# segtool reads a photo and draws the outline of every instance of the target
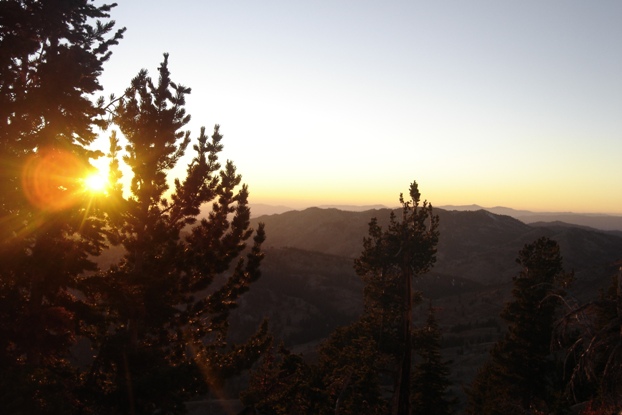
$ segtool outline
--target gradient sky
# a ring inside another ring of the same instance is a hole
[[[112,14],[118,25],[127,27],[125,38],[115,49],[102,78],[106,93],[120,94],[142,67],[154,75],[164,52],[169,52],[172,80],[193,88],[186,108],[193,118],[190,127],[195,137],[203,124],[209,130],[218,122],[224,135],[224,158],[233,160],[251,191],[251,203],[281,204],[297,208],[321,204],[397,205],[400,191],[407,193],[409,183],[416,179],[424,197],[437,206],[475,203],[486,207],[501,206],[542,211],[622,213],[622,0],[432,1],[157,1],[122,0]]]

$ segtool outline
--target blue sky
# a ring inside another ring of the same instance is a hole
[[[111,14],[119,26],[127,27],[125,39],[115,49],[102,79],[106,94],[120,94],[142,67],[154,74],[164,52],[169,52],[173,80],[193,88],[187,107],[193,118],[190,128],[196,136],[204,124],[209,130],[218,122],[224,135],[224,157],[234,161],[251,191],[251,202],[288,205],[296,208],[326,204],[382,204],[393,206],[412,180],[418,180],[423,196],[436,205],[475,204],[537,210],[622,213],[622,1],[614,1],[372,1],[140,1],[121,1]]]

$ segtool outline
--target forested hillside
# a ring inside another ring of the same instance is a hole
[[[622,252],[622,238],[600,231],[569,226],[530,226],[513,218],[484,211],[449,211],[434,209],[441,219],[437,261],[432,271],[417,280],[414,287],[437,309],[437,319],[442,331],[443,356],[452,360],[450,375],[453,393],[465,403],[464,388],[469,386],[479,368],[484,362],[492,345],[503,334],[505,325],[498,315],[511,297],[512,278],[521,268],[515,261],[518,252],[524,245],[541,237],[548,237],[559,242],[565,269],[574,271],[575,279],[569,290],[568,302],[576,303],[594,298],[610,284]],[[331,209],[311,208],[252,219],[252,223],[264,222],[267,235],[263,274],[234,316],[253,327],[265,316],[269,318],[275,334],[294,350],[313,355],[316,344],[338,326],[354,321],[363,308],[363,285],[353,269],[354,258],[360,254],[368,223],[375,216],[385,226],[390,213],[389,209],[356,212]],[[414,316],[416,324],[422,324],[427,314],[428,301],[423,301]]]

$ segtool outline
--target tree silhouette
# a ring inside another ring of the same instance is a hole
[[[475,414],[523,414],[528,410],[550,411],[555,410],[557,397],[554,386],[558,379],[551,351],[551,343],[556,307],[559,303],[559,298],[565,294],[563,288],[570,282],[572,275],[564,272],[558,242],[543,237],[524,247],[519,253],[517,261],[523,268],[519,275],[514,277],[513,300],[506,305],[500,316],[508,323],[508,332],[492,349],[489,361],[479,371],[469,392],[468,413]]]
[[[336,330],[320,345],[318,361],[312,365],[298,364],[295,370],[283,368],[285,362],[301,362],[300,358],[288,353],[280,365],[269,355],[262,366],[254,372],[251,388],[244,395],[245,402],[263,413],[372,414],[386,414],[388,410],[409,413],[410,377],[411,373],[412,301],[416,295],[411,288],[411,279],[427,271],[434,264],[438,234],[438,216],[433,214],[431,205],[425,202],[421,205],[417,183],[413,182],[410,187],[411,200],[405,201],[401,194],[402,220],[398,220],[392,212],[388,228],[383,231],[375,217],[369,224],[369,236],[364,239],[364,247],[360,257],[355,262],[355,269],[365,282],[363,315],[356,322]],[[386,392],[387,378],[395,383],[393,408]],[[406,408],[397,405],[401,390],[405,393]],[[408,370],[404,377],[397,376],[405,363]]]
[[[409,190],[410,200],[406,201],[400,194],[402,209],[401,222],[392,211],[388,228],[383,231],[374,217],[369,225],[369,236],[365,238],[363,251],[355,263],[356,270],[366,283],[363,319],[372,327],[380,351],[392,357],[396,364],[397,371],[396,386],[394,396],[393,413],[410,413],[410,398],[412,310],[413,296],[412,279],[428,271],[434,263],[439,234],[438,227],[439,221],[438,216],[433,214],[432,206],[426,201],[421,204],[421,197],[417,183],[413,181]]]
[[[191,143],[190,134],[181,130],[190,118],[183,109],[189,89],[171,82],[166,55],[159,69],[159,80],[155,82],[142,70],[122,97],[106,105],[103,99],[94,102],[92,95],[101,89],[99,79],[111,48],[122,38],[124,29],[116,30],[108,15],[114,5],[93,6],[88,0],[20,1],[0,1],[0,162],[0,262],[0,413],[182,413],[184,398],[218,388],[224,379],[252,365],[269,340],[265,323],[245,344],[234,345],[227,342],[228,316],[239,298],[260,275],[261,245],[266,236],[261,225],[255,232],[249,226],[248,190],[231,161],[221,166],[218,160],[222,138],[217,125],[211,139],[202,130],[193,147],[194,156],[182,178],[170,183],[166,180]],[[96,195],[86,190],[85,177],[94,170],[88,161],[103,154],[88,149],[100,128],[116,125],[110,139],[110,187],[107,194]],[[126,251],[121,262],[101,272],[93,261],[108,244],[119,245]],[[77,343],[90,346],[95,359],[71,359]],[[121,158],[133,172],[129,189],[122,188]],[[199,221],[202,205],[213,202],[208,217]],[[121,139],[128,141],[122,150]]]
[[[86,148],[96,137],[95,128],[104,125],[102,101],[93,103],[92,95],[102,89],[98,79],[112,46],[122,37],[124,29],[114,31],[114,22],[109,20],[110,5],[94,6],[88,0],[60,1],[7,0],[0,3],[0,161],[3,167],[0,171],[0,315],[0,370],[3,374],[0,384],[0,413],[70,413],[75,407],[66,404],[77,399],[75,390],[80,381],[78,373],[68,362],[70,348],[84,329],[84,317],[90,309],[76,294],[81,282],[80,275],[96,268],[90,257],[99,253],[104,246],[104,222],[80,180],[90,169],[89,159],[97,155]]]
[[[195,156],[187,167],[185,179],[176,179],[170,196],[167,176],[184,154],[191,140],[190,133],[182,130],[190,118],[184,111],[185,97],[191,90],[171,81],[166,53],[155,83],[144,70],[139,73],[114,109],[113,121],[127,141],[124,160],[133,172],[128,198],[123,195],[117,158],[121,150],[116,134],[111,134],[111,175],[118,180],[108,199],[111,240],[125,247],[126,254],[118,265],[89,279],[91,300],[101,306],[107,319],[97,340],[99,351],[88,381],[107,392],[98,398],[98,405],[132,413],[152,413],[157,410],[181,414],[184,400],[218,387],[224,379],[248,367],[257,359],[269,340],[265,323],[246,344],[235,346],[227,343],[228,316],[239,298],[260,275],[261,245],[265,238],[262,224],[255,232],[249,226],[248,191],[230,160],[223,168],[218,161],[222,137],[216,125],[210,141],[203,128],[193,148]],[[201,205],[213,202],[208,217],[198,221]],[[251,236],[253,245],[244,253]]]

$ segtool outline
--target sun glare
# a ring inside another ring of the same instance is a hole
[[[108,184],[108,178],[106,173],[102,171],[97,171],[87,176],[84,180],[84,184],[87,190],[94,193],[103,193],[107,190]]]

